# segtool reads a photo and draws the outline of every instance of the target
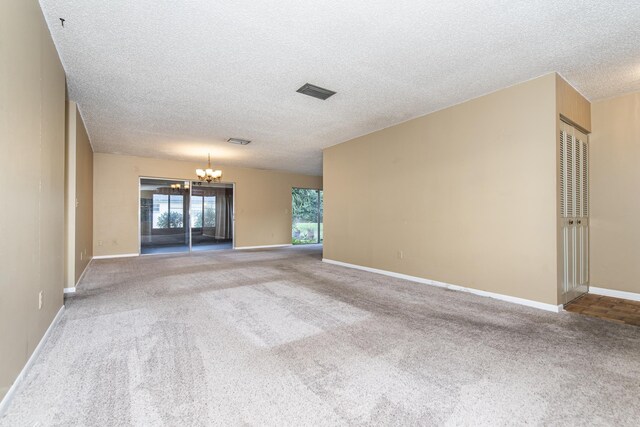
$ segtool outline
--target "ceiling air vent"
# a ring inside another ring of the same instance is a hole
[[[237,138],[230,138],[226,141],[233,144],[244,145],[246,145],[250,143],[252,141],[243,139]]]
[[[310,96],[320,99],[325,100],[335,94],[336,92],[323,88],[307,83],[300,87],[297,92]]]

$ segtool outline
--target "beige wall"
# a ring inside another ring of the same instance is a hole
[[[203,163],[197,163],[96,153],[94,159],[94,256],[139,253],[139,229],[138,218],[139,200],[138,187],[139,177],[155,177],[185,179],[194,179],[195,169],[202,167]],[[244,168],[220,166],[224,173],[223,182],[236,183],[235,204],[235,217],[236,247],[287,244],[291,243],[291,187],[322,188],[322,177],[310,176],[281,172]]]
[[[76,113],[76,197],[77,201],[76,216],[76,232],[75,237],[76,261],[75,278],[77,282],[93,255],[93,151],[83,120],[78,110]]]
[[[13,201],[0,210],[0,231],[4,244],[0,246],[0,370],[0,399],[4,396],[34,350],[62,304],[64,231],[64,131],[65,109],[65,76],[56,51],[36,0],[7,0],[1,2],[0,49],[0,97],[2,104],[0,111],[0,181],[4,183],[4,199]],[[43,308],[38,310],[38,294],[43,291]]]
[[[75,102],[68,101],[66,112],[66,141],[65,150],[66,156],[65,181],[65,205],[66,254],[65,273],[65,287],[72,288],[76,285],[93,255],[93,152],[83,120]]]
[[[328,148],[324,152],[324,257],[330,259],[557,305],[556,208],[556,75],[551,74],[510,88]]]
[[[590,163],[591,241],[590,251],[591,257],[591,285],[610,289],[640,293],[640,226],[638,220],[640,209],[640,193],[637,188],[640,181],[640,91],[627,95],[592,103],[593,132],[590,138]]]

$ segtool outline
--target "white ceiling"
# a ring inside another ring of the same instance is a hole
[[[296,0],[258,1],[228,0],[40,0],[68,76],[69,96],[79,104],[95,151],[206,162],[206,152],[211,152],[215,165],[237,165],[321,175],[322,148],[557,70],[591,100],[640,90],[640,1],[636,0],[435,0],[362,0],[311,2]],[[294,92],[306,81],[338,92],[332,98],[322,101]],[[225,142],[230,136],[254,140],[249,146],[235,146]],[[66,20],[63,28],[58,18]]]

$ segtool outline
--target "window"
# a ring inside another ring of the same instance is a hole
[[[183,227],[183,195],[173,195],[153,194],[153,209],[152,213],[153,229],[181,228]]]
[[[191,196],[191,228],[202,228],[202,212],[203,196]]]
[[[292,244],[322,243],[323,239],[323,191],[314,189],[292,188]]]
[[[204,227],[215,227],[216,223],[215,224],[216,210],[216,196],[204,196],[203,205]]]
[[[203,228],[201,227],[212,228],[216,226],[216,196],[195,196],[191,196],[191,227],[194,228]]]

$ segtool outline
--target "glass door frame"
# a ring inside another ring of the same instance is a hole
[[[195,182],[196,185],[202,181],[190,179],[174,178],[147,176],[138,176],[137,203],[137,218],[138,256],[144,256],[163,255],[192,253],[191,212],[191,189]],[[183,220],[185,224],[188,224],[189,236],[188,247],[188,251],[178,252],[152,253],[142,254],[141,211],[142,205],[140,196],[142,188],[142,179],[155,180],[163,180],[167,181],[188,182],[189,186],[188,199],[186,212],[188,216]],[[236,182],[219,182],[211,185],[219,184],[226,185],[231,185],[232,191],[232,208],[233,212],[231,220],[232,228],[232,250],[236,250],[236,229],[235,224],[236,202]],[[205,252],[203,251],[195,251],[198,252]]]

